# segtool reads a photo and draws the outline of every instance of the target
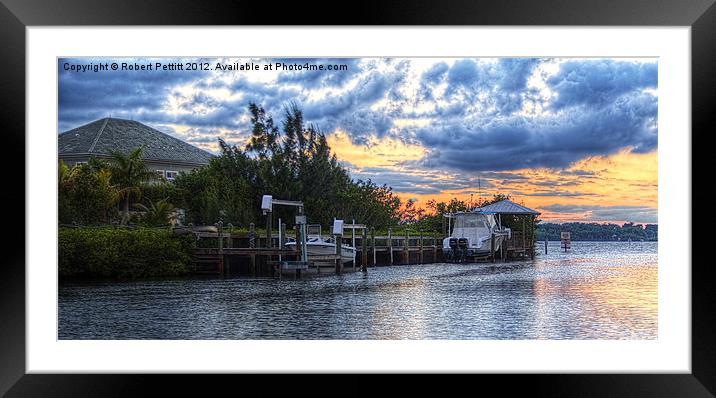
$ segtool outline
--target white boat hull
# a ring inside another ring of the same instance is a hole
[[[454,261],[463,261],[466,259],[488,255],[498,251],[511,234],[510,228],[502,228],[497,225],[494,214],[478,213],[472,212],[470,213],[457,213],[455,219],[455,224],[450,237],[443,239],[443,253],[446,259]],[[492,242],[492,236],[494,236],[494,242]]]
[[[307,255],[309,262],[318,263],[321,265],[328,264],[332,265],[335,264],[333,258],[335,255],[336,249],[335,244],[324,242],[307,242]],[[356,249],[346,245],[342,245],[341,250],[341,259],[342,263],[347,263],[355,260]],[[290,242],[285,244],[289,248],[295,248],[295,242]]]

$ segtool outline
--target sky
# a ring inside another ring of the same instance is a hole
[[[354,179],[370,179],[379,184],[387,184],[404,200],[413,199],[422,207],[431,199],[448,200],[454,197],[468,202],[499,193],[510,195],[516,202],[540,211],[544,222],[657,222],[657,166],[658,62],[651,58],[423,58],[263,59],[233,58],[187,59],[151,58],[82,58],[58,60],[58,129],[60,133],[107,116],[136,120],[211,152],[218,153],[218,136],[232,144],[244,145],[251,133],[248,105],[252,101],[264,107],[278,122],[286,105],[294,101],[303,111],[305,120],[325,133],[334,152]],[[225,70],[250,65],[259,70]],[[198,70],[186,70],[195,63]]]

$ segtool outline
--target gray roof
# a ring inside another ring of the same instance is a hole
[[[534,210],[520,205],[513,202],[509,200],[503,200],[498,202],[475,209],[475,211],[481,211],[502,214],[526,215],[530,214],[535,215],[542,214]]]
[[[127,153],[140,146],[144,146],[142,158],[148,160],[154,160],[186,163],[200,165],[208,164],[212,154],[146,125],[135,121],[113,118],[104,118],[62,133],[58,136],[58,147],[59,155],[81,154],[86,155],[108,155],[111,150]]]

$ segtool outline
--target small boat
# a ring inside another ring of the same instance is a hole
[[[491,241],[492,236],[494,236],[494,251],[498,251],[503,242],[511,237],[511,229],[500,226],[494,213],[477,210],[470,212],[460,212],[447,215],[445,216],[454,220],[454,226],[451,235],[443,240],[443,252],[445,257],[448,261],[459,262],[474,259],[475,257],[491,255],[493,247]]]
[[[215,226],[179,226],[172,228],[174,234],[181,235],[192,233],[218,233],[218,228]]]
[[[316,224],[311,225],[307,225],[307,231],[306,242],[307,254],[309,262],[321,265],[334,265],[335,263],[333,259],[336,253],[335,239],[332,237],[324,237],[320,235],[321,226]],[[356,248],[346,244],[341,244],[341,259],[342,263],[348,263],[355,260],[356,254]],[[295,249],[297,242],[293,239],[289,239],[285,246],[291,249]]]

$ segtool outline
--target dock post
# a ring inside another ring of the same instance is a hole
[[[283,249],[286,242],[287,235],[286,231],[286,227],[287,227],[286,223],[282,223],[281,226],[281,231],[279,239],[279,248],[282,249]]]
[[[362,231],[362,239],[361,243],[362,248],[361,253],[361,270],[363,273],[367,273],[367,232],[365,228]]]
[[[266,229],[267,227],[266,234],[266,238],[267,240],[266,245],[267,249],[272,247],[272,212],[267,212],[267,224]]]
[[[223,223],[221,220],[217,222],[218,236],[218,249],[220,254],[223,253]]]
[[[336,256],[335,263],[335,270],[336,274],[341,274],[342,268],[341,250],[342,242],[342,235],[335,235],[335,252]]]
[[[278,248],[279,250],[283,250],[285,246],[284,246],[286,242],[286,224],[281,222],[280,223],[280,218],[279,220],[279,227]],[[283,259],[282,255],[278,255],[279,261],[282,261]]]
[[[492,232],[490,240],[491,254],[491,262],[494,263],[495,261],[495,234],[493,233]]]
[[[249,227],[248,237],[249,241],[249,248],[255,248],[255,224],[250,222]]]
[[[534,259],[536,252],[536,247],[535,247],[537,243],[535,240],[534,236],[531,236],[529,240],[530,256],[531,260],[535,260]]]
[[[393,255],[392,236],[392,229],[389,228],[388,231],[388,241],[389,261],[389,265],[393,266]]]
[[[526,248],[526,223],[524,218],[523,216],[522,225],[522,243],[523,255],[524,255]]]
[[[224,276],[228,276],[230,273],[231,265],[230,256],[227,254],[222,256],[223,274]]]
[[[423,234],[422,230],[420,231],[419,240],[420,253],[419,256],[419,264],[423,264],[423,259],[424,261],[423,254]]]
[[[438,237],[437,233],[434,233],[433,236],[433,254],[432,261],[433,263],[437,263],[437,257],[438,241]]]
[[[404,263],[405,265],[409,264],[410,260],[409,255],[410,255],[409,248],[409,233],[407,229],[405,233],[404,252],[404,259],[405,259]]]
[[[549,254],[548,253],[548,240],[546,236],[545,238],[545,245],[544,243],[545,255]]]
[[[294,251],[296,251],[298,253],[300,249],[300,230],[299,232],[300,227],[299,224],[296,224],[294,229],[295,239]]]
[[[377,259],[376,257],[376,253],[375,234],[375,229],[371,229],[371,241],[373,256],[373,266],[376,266]]]

